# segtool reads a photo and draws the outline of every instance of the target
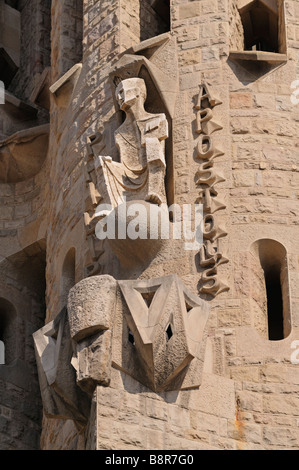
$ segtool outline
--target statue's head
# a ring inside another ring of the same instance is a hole
[[[139,78],[133,78],[124,80],[117,86],[116,91],[116,98],[121,109],[121,110],[125,111],[130,108],[139,100],[144,104],[147,96],[146,87],[144,80]]]

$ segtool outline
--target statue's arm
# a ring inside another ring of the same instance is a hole
[[[158,138],[159,142],[167,139],[169,135],[168,122],[164,113],[159,115],[157,115],[147,122],[145,128],[145,135]]]

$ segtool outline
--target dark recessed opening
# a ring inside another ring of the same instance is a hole
[[[135,345],[135,339],[133,334],[130,330],[128,334],[128,339],[129,343],[132,343],[130,344]]]
[[[153,292],[141,293],[142,297],[146,304],[148,308],[150,307],[156,292],[155,291]]]
[[[287,253],[284,247],[278,242],[268,239],[264,239],[256,242],[255,244],[259,258],[264,274],[264,282],[267,306],[268,339],[272,341],[279,341],[288,337],[291,332],[291,317],[289,291]]]
[[[5,3],[12,7],[12,8],[17,9],[18,9],[19,0],[5,0]]]
[[[170,22],[171,24],[170,17],[170,0],[151,0],[151,5],[153,9],[159,16],[163,21],[165,24],[165,30],[168,31],[170,30]]]
[[[169,342],[173,335],[173,333],[171,325],[169,325],[166,331],[166,341]]]
[[[268,328],[269,340],[276,341],[284,339],[283,318],[283,300],[281,283],[280,276],[280,270],[276,268],[272,270],[265,270],[265,279],[267,295],[268,319]]]
[[[14,307],[10,302],[5,299],[1,298],[0,301],[0,340],[3,344],[1,346],[3,357],[0,358],[2,364],[9,364],[15,360],[16,340],[16,329],[15,325],[16,311]]]
[[[241,18],[244,30],[244,50],[251,51],[264,51],[278,53],[279,51],[279,27],[278,14],[271,10],[258,0],[256,0],[254,3],[240,11]]]
[[[18,68],[16,65],[3,48],[0,48],[0,78],[3,83],[4,83],[6,88],[7,88],[16,74],[18,70]]]

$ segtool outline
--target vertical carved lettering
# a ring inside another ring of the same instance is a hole
[[[204,211],[203,230],[204,245],[202,247],[199,254],[199,262],[203,270],[201,281],[202,285],[200,292],[215,297],[222,292],[230,289],[219,279],[218,268],[220,265],[228,262],[221,251],[219,240],[227,235],[224,229],[219,226],[215,213],[226,208],[225,204],[219,201],[216,186],[220,183],[226,181],[223,177],[217,173],[214,167],[214,160],[224,154],[214,147],[212,134],[222,129],[221,125],[214,121],[214,116],[213,107],[223,104],[213,96],[208,85],[204,83],[200,85],[196,107],[197,111],[197,127],[196,131],[200,136],[197,144],[196,153],[196,157],[199,162],[199,169],[196,175],[197,179],[196,184],[199,188],[199,199],[203,206]]]

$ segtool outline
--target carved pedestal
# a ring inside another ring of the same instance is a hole
[[[88,424],[89,419],[93,419],[94,409],[89,406],[96,406],[96,395],[98,387],[118,389],[118,385],[115,379],[118,370],[123,377],[127,376],[139,388],[157,393],[199,388],[201,383],[205,348],[205,329],[209,315],[209,305],[190,292],[175,274],[157,279],[140,281],[117,281],[110,276],[98,276],[83,280],[71,290],[68,303],[68,311],[63,311],[54,321],[35,333],[34,337],[41,389],[45,413],[49,417],[58,417],[64,419],[74,419],[82,428]]]

